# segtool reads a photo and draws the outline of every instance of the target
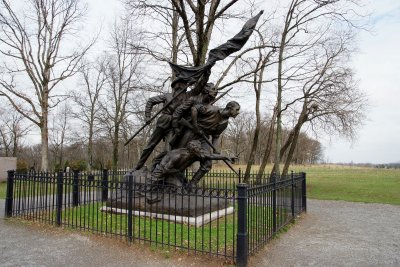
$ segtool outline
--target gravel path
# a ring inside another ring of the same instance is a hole
[[[308,213],[295,223],[287,233],[282,234],[279,238],[274,240],[258,253],[250,258],[249,266],[400,266],[400,206],[377,204],[369,204],[334,201],[308,200]],[[224,264],[223,260],[213,258],[188,256],[184,253],[180,254],[155,253],[139,245],[127,246],[125,242],[121,242],[108,238],[97,237],[93,235],[34,224],[21,223],[0,218],[0,262],[0,266],[151,266],[220,266]],[[0,200],[0,217],[4,215],[4,200]]]
[[[0,199],[0,267],[11,266],[95,266],[128,266],[147,267],[192,266],[196,267],[213,266],[220,266],[224,264],[223,260],[214,258],[210,259],[206,257],[192,256],[188,257],[186,252],[178,253],[168,253],[167,251],[157,252],[153,252],[146,246],[136,244],[128,245],[124,240],[120,241],[113,238],[102,237],[82,232],[69,230],[36,223],[24,222],[14,219],[11,220],[3,219],[5,201]]]
[[[308,199],[308,213],[301,218],[289,231],[270,243],[256,255],[251,258],[249,266],[400,266],[400,206],[377,204],[354,203],[350,202],[313,200]]]

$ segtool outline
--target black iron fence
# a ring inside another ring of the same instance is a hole
[[[71,173],[17,173],[13,171],[8,172],[6,203],[5,212],[6,217],[18,217],[81,230],[93,232],[130,241],[137,240],[158,247],[172,247],[190,252],[208,254],[226,258],[236,262],[240,266],[246,266],[248,256],[261,248],[284,226],[295,219],[302,211],[306,211],[306,173],[295,173],[280,177],[266,175],[258,180],[255,173],[247,184],[243,183],[234,173],[223,171],[210,171],[198,187],[182,190],[172,187],[159,193],[163,195],[159,201],[151,205],[142,199],[148,199],[146,184],[135,183],[131,175],[125,176],[126,171],[103,171],[88,173],[75,172]],[[190,177],[193,173],[187,172],[185,176]]]

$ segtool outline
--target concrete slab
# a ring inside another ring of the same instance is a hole
[[[233,213],[235,208],[230,207],[223,209],[197,216],[198,217],[189,217],[176,215],[155,213],[151,212],[133,210],[132,212],[134,216],[144,216],[153,218],[158,219],[162,219],[170,221],[174,221],[174,222],[187,224],[198,227],[209,223],[220,218]],[[120,214],[127,214],[129,210],[103,206],[100,211],[104,212]]]

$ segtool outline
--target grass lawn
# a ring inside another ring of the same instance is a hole
[[[295,172],[306,172],[307,178],[307,197],[310,198],[328,200],[340,200],[356,202],[376,203],[380,203],[400,205],[400,169],[384,169],[350,166],[328,165],[293,165],[289,168]],[[234,167],[241,168],[244,172],[246,165],[237,165]],[[267,171],[271,170],[273,166],[267,166]],[[220,165],[215,168],[226,168]],[[258,166],[254,166],[254,170],[258,170]]]
[[[0,182],[0,199],[5,199],[6,195],[6,193],[7,183],[5,182]]]
[[[303,171],[307,173],[307,195],[309,198],[333,200],[341,200],[357,202],[378,203],[383,203],[400,205],[400,169],[387,169],[367,168],[355,167],[333,166],[314,166],[308,167],[294,166],[293,171]]]

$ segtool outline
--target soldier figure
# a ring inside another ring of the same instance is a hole
[[[193,91],[180,93],[181,91],[187,89],[188,85],[179,81],[172,84],[174,91],[172,94],[168,93],[150,98],[146,103],[145,114],[146,121],[150,120],[152,107],[157,104],[163,103],[164,105],[173,99],[173,100],[163,111],[157,121],[155,130],[153,132],[148,143],[144,149],[140,158],[135,168],[137,170],[141,169],[148,158],[154,149],[161,140],[164,139],[166,146],[165,151],[171,150],[170,143],[173,134],[171,130],[172,115],[176,111],[181,115],[194,104],[198,104],[202,103],[207,104],[215,99],[217,92],[213,83],[208,83],[199,95],[191,95]]]
[[[191,97],[184,101],[181,105],[177,107],[173,113],[173,122],[178,122],[189,110],[189,117],[191,108],[195,105],[202,104],[204,105],[209,104],[213,101],[214,101],[216,97],[218,92],[215,87],[216,86],[212,83],[207,83],[205,87],[203,89],[201,94],[194,96]]]
[[[148,158],[151,154],[154,149],[160,141],[164,138],[166,139],[166,150],[170,150],[169,146],[169,142],[171,137],[171,128],[172,114],[177,106],[179,106],[187,96],[186,97],[186,92],[181,92],[187,90],[188,85],[179,81],[172,84],[173,93],[168,93],[149,98],[146,104],[145,111],[145,116],[146,122],[150,120],[152,107],[157,104],[163,103],[164,105],[176,97],[163,111],[157,120],[156,127],[153,132],[148,143],[144,149],[138,162],[135,168],[137,170],[141,169]],[[179,94],[178,98],[176,96]]]
[[[203,150],[208,151],[212,149],[205,139],[213,138],[211,142],[214,148],[218,148],[218,141],[221,134],[228,126],[228,122],[231,117],[235,118],[239,114],[240,108],[239,102],[233,101],[228,103],[224,109],[210,105],[196,104],[191,109],[191,116],[192,126],[185,120],[181,120],[181,122],[185,122],[188,127],[176,147],[185,147],[187,143],[193,140],[200,140]],[[212,168],[212,161],[208,159],[200,159],[200,167],[193,177],[191,183],[195,184]],[[219,154],[219,150],[213,149],[215,154]]]
[[[152,204],[160,200],[157,194],[154,190],[154,188],[171,175],[182,173],[184,172],[184,170],[196,161],[215,160],[231,160],[230,158],[217,154],[213,154],[208,151],[203,150],[201,142],[198,140],[191,140],[185,148],[174,149],[166,153],[159,163],[155,167],[151,174],[149,183],[151,189],[147,201]]]

